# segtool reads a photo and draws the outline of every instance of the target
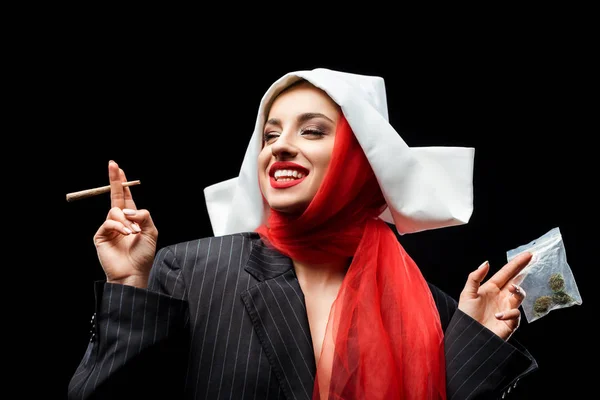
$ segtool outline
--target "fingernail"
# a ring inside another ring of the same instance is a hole
[[[115,161],[113,160],[109,160],[109,165],[111,163],[115,163]]]
[[[134,223],[131,225],[133,229],[137,232],[141,232],[141,229],[137,223]]]
[[[124,230],[127,234],[131,234],[132,232],[130,229],[125,227]]]
[[[478,268],[479,269],[485,267],[488,263],[487,259],[486,261],[481,264]]]
[[[498,312],[500,313],[496,313],[495,316],[497,318],[502,318],[504,314],[503,312]]]
[[[520,294],[523,298],[527,295],[526,294],[525,290],[521,287],[513,283],[512,285],[515,289],[516,293]]]
[[[131,216],[136,214],[136,210],[126,208],[122,210],[125,215],[129,215]]]

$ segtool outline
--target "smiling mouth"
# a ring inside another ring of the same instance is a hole
[[[277,173],[276,176],[270,176],[270,183],[273,188],[280,189],[291,187],[297,185],[303,181],[307,177],[303,174],[296,175],[296,177],[290,176],[285,175],[277,177]]]
[[[270,177],[271,187],[278,189],[284,189],[293,186],[295,186],[304,180],[308,174],[299,171],[293,170],[278,170]]]
[[[291,181],[292,180],[301,179],[307,175],[309,175],[306,173],[298,170],[292,169],[279,169],[281,170],[276,170],[274,174],[273,175],[274,179],[279,182]]]
[[[303,181],[309,173],[308,169],[297,163],[288,161],[279,161],[272,164],[269,170],[270,183],[273,188],[281,189],[297,185]]]

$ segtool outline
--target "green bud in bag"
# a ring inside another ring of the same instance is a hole
[[[541,296],[536,299],[534,305],[534,311],[539,314],[542,314],[548,311],[548,310],[553,303],[553,300],[551,296],[548,296],[544,295],[546,296]]]
[[[556,291],[552,296],[552,298],[555,303],[563,305],[568,304],[574,301],[574,299],[568,294],[563,291]]]
[[[513,280],[528,294],[523,300],[521,306],[528,323],[534,321],[546,315],[551,311],[583,303],[573,274],[566,258],[566,252],[560,231],[557,227],[550,230],[543,235],[527,243],[506,252],[508,262],[526,250],[534,255],[528,264]]]
[[[561,273],[555,273],[550,276],[549,281],[550,288],[551,288],[553,292],[563,291],[565,285],[565,281]]]

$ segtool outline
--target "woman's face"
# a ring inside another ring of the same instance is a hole
[[[284,213],[299,214],[305,210],[315,195],[325,176],[332,153],[340,108],[322,91],[307,83],[302,83],[288,89],[279,95],[272,104],[263,132],[263,147],[258,158],[259,182],[263,195],[271,208]]]

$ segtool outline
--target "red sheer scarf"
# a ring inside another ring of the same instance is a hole
[[[334,148],[328,172],[317,194],[301,216],[289,216],[271,209],[267,222],[256,230],[267,244],[293,259],[309,262],[320,263],[339,256],[352,257],[352,261],[330,312],[313,391],[313,399],[419,399],[446,399],[445,365],[442,330],[437,309],[428,286],[418,267],[401,245],[392,230],[378,217],[386,202],[373,172],[343,113],[337,127]]]

